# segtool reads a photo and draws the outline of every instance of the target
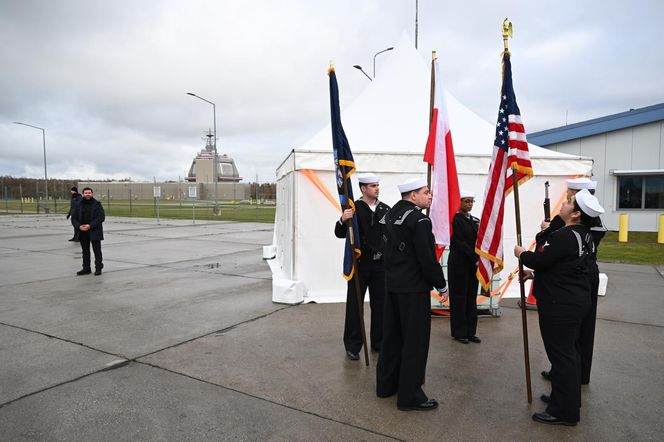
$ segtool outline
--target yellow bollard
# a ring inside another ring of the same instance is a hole
[[[660,214],[659,217],[658,237],[657,242],[660,244],[664,244],[664,214]]]
[[[628,214],[620,214],[619,221],[619,228],[618,241],[621,242],[628,242],[628,235],[629,221]]]

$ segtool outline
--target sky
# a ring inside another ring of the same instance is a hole
[[[175,180],[183,177],[196,153],[204,146],[203,135],[213,124],[212,105],[185,94],[190,91],[216,104],[218,151],[233,157],[244,181],[274,182],[276,168],[294,147],[299,147],[330,122],[327,68],[333,60],[340,85],[342,112],[371,82],[352,65],[359,64],[371,75],[374,53],[396,44],[404,31],[415,41],[415,0],[186,0],[56,0],[2,0],[0,6],[0,176],[44,177],[42,131],[12,123],[18,121],[45,128],[48,178]],[[528,133],[664,102],[664,32],[661,27],[664,2],[656,0],[473,1],[419,0],[418,47],[424,60],[430,60],[431,49],[437,51],[447,90],[489,123],[494,119],[499,102],[502,19],[509,16],[515,31],[510,43],[515,91]],[[377,56],[377,76],[383,60],[390,52]],[[487,140],[488,153],[493,140]]]

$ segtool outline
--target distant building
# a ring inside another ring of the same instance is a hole
[[[193,161],[185,180],[189,182],[207,183],[214,182],[214,170],[215,158],[213,134],[208,132],[205,146],[196,156]],[[224,154],[220,155],[217,153],[217,182],[237,183],[242,180],[233,159]]]
[[[602,219],[610,230],[617,230],[619,214],[624,213],[629,214],[629,228],[634,231],[658,231],[658,215],[664,213],[664,103],[655,105],[529,134],[528,141],[534,144],[560,152],[593,158],[593,179],[598,181],[597,195],[606,212]]]

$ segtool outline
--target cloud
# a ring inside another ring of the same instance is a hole
[[[404,29],[414,38],[414,3],[397,0],[314,2],[302,0],[234,2],[156,0],[115,2],[12,0],[0,3],[0,33],[2,65],[0,81],[0,174],[42,176],[42,138],[37,130],[10,124],[16,120],[46,127],[49,177],[131,177],[135,179],[178,179],[204,144],[200,137],[212,126],[212,106],[185,94],[190,91],[215,102],[220,151],[234,157],[241,174],[247,179],[274,180],[274,171],[291,149],[308,139],[330,121],[326,70],[330,60],[335,63],[341,84],[342,104],[349,105],[369,83],[352,65],[361,63],[370,73],[374,53],[395,44]],[[432,48],[439,52],[447,87],[473,110],[490,122],[495,117],[500,81],[500,23],[508,10],[516,28],[512,42],[517,96],[530,131],[556,126],[567,108],[570,114],[598,116],[664,100],[661,80],[664,63],[661,39],[656,37],[664,7],[658,2],[638,1],[634,3],[565,0],[543,9],[539,2],[487,2],[470,9],[467,4],[420,0],[419,46],[424,58]],[[620,33],[615,30],[616,20],[625,17]]]

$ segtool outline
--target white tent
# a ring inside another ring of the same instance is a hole
[[[264,247],[264,256],[273,272],[273,301],[285,303],[345,301],[346,284],[341,275],[344,242],[333,235],[334,224],[340,215],[337,199],[332,150],[331,129],[329,124],[308,142],[292,151],[277,169],[277,205],[273,245]],[[377,76],[351,105],[341,110],[341,119],[353,153],[358,172],[374,172],[381,175],[381,200],[392,206],[400,197],[396,185],[408,177],[426,176],[426,165],[422,159],[428,133],[430,70],[422,55],[416,51],[408,38],[402,38],[401,42],[386,56]],[[494,136],[494,126],[473,113],[446,91],[446,98],[461,188],[473,190],[478,195],[473,214],[480,217],[483,204],[482,198],[490,163]],[[536,176],[520,187],[523,244],[527,247],[534,238],[543,217],[542,205],[545,181],[550,181],[552,207],[564,192],[566,178],[591,174],[592,160],[558,153],[530,144],[531,159]],[[504,230],[505,275],[517,266],[512,254],[516,239],[514,216],[514,202],[511,196],[506,200]],[[337,72],[342,92],[344,74],[338,68]],[[360,197],[357,182],[353,179],[355,198]],[[496,75],[500,75],[500,65],[496,59]],[[523,116],[527,128],[527,113]],[[496,93],[496,107],[500,101]]]

